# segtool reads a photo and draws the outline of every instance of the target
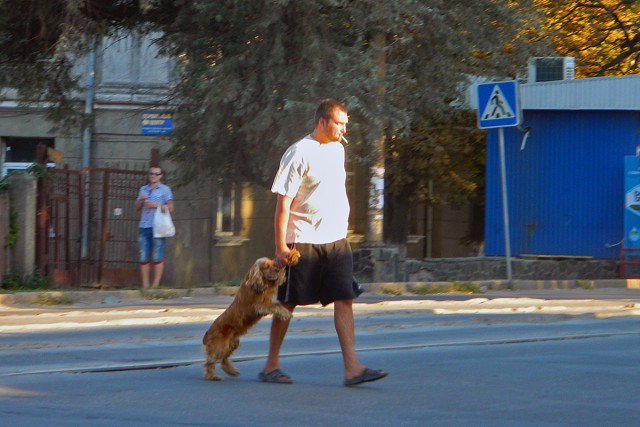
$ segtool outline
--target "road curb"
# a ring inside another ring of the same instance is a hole
[[[615,279],[597,280],[569,279],[567,280],[514,280],[510,282],[506,280],[455,281],[429,282],[388,282],[365,284],[361,285],[365,290],[382,293],[393,294],[397,293],[401,294],[406,293],[412,294],[419,293],[423,290],[442,288],[443,291],[454,291],[457,289],[462,289],[466,286],[471,288],[476,287],[482,292],[491,291],[522,290],[558,290],[581,289],[589,290],[614,288],[616,289],[635,288],[632,281],[624,279]]]
[[[0,294],[0,305],[10,306],[21,305],[72,305],[78,303],[90,304],[105,303],[113,303],[130,300],[170,300],[189,297],[206,297],[233,296],[238,287],[226,287],[224,288],[205,288],[179,289],[163,288],[143,290],[103,290],[69,291],[65,290],[24,292],[20,292],[8,294]]]
[[[112,303],[134,300],[142,300],[153,301],[203,297],[208,298],[234,296],[238,287],[230,286],[228,287],[193,288],[169,288],[122,290],[60,290],[23,292],[0,294],[0,305],[10,306],[23,305],[37,306]],[[515,280],[510,282],[506,280],[461,281],[453,282],[396,282],[364,283],[360,285],[367,293],[393,296],[412,295],[425,295],[438,293],[461,292],[471,289],[476,289],[481,292],[494,291],[525,290],[561,290],[582,289],[586,290],[605,289],[616,289],[637,288],[634,281],[622,279],[596,280]]]

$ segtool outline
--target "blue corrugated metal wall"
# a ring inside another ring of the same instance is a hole
[[[521,145],[524,134],[515,128],[504,128],[509,212],[512,257],[528,254],[552,255],[591,256],[598,259],[615,259],[619,257],[620,246],[606,247],[621,241],[623,233],[624,155],[634,155],[636,144],[640,144],[639,129],[640,113],[608,111],[524,111],[523,125],[532,129],[523,151]],[[504,241],[498,144],[498,130],[489,130],[487,140],[485,251],[487,256],[504,256]]]

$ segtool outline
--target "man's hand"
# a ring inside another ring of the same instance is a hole
[[[284,247],[286,248],[281,250],[276,253],[275,264],[280,268],[282,268],[290,264],[288,259],[289,255],[291,251],[288,247]]]
[[[293,265],[297,264],[300,257],[301,256],[298,250],[294,248],[292,249],[287,248],[279,252],[276,257],[276,263],[280,268],[284,267],[288,265]]]

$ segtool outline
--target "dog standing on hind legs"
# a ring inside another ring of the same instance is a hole
[[[258,258],[245,276],[231,304],[212,324],[203,337],[204,352],[206,359],[204,365],[204,379],[214,381],[221,381],[222,377],[215,373],[215,365],[219,363],[223,371],[230,376],[239,376],[239,371],[230,360],[231,355],[239,346],[241,336],[247,333],[249,329],[265,316],[271,314],[284,320],[288,320],[293,316],[286,308],[279,303],[273,301],[273,297],[278,287],[285,281],[285,267],[276,265],[270,258]],[[297,263],[300,255],[296,249],[292,249],[287,258],[288,264],[293,265]]]

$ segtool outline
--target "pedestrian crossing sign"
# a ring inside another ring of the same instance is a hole
[[[516,126],[520,123],[520,115],[518,99],[518,89],[517,82],[513,80],[512,81],[494,82],[481,84],[477,85],[478,115],[478,125],[480,129]]]

